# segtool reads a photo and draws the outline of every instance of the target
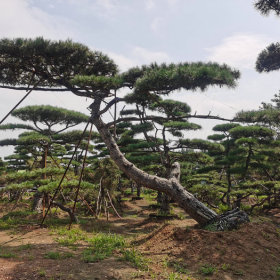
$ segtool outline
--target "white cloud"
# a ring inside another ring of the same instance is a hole
[[[37,8],[31,5],[31,0],[10,0],[8,1],[0,1],[0,9],[1,13],[0,22],[0,37],[31,37],[42,36],[47,37],[53,39],[59,39],[71,37],[72,34],[63,26],[68,26],[69,22],[65,19],[60,18],[56,18]]]
[[[98,5],[102,8],[108,11],[113,11],[116,7],[116,1],[114,0],[97,0],[97,5]]]
[[[152,20],[154,21],[152,21],[150,26],[152,31],[155,32],[159,32],[162,27],[164,23],[164,22],[163,18],[159,17],[157,17]]]
[[[120,54],[115,53],[111,52],[108,52],[109,57],[113,59],[114,61],[119,67],[121,71],[125,71],[132,67],[137,66],[137,61],[132,59],[130,59]]]
[[[172,7],[174,7],[178,4],[179,0],[167,0],[168,5]]]
[[[258,35],[238,34],[225,38],[220,45],[211,48],[205,49],[211,53],[208,57],[209,60],[221,63],[225,63],[231,66],[243,69],[254,69],[255,62],[257,57],[261,50],[265,48],[272,40],[264,36]]]
[[[151,51],[147,49],[137,46],[131,48],[130,52],[128,52],[126,56],[117,53],[111,52],[106,52],[115,62],[119,67],[121,71],[125,71],[132,67],[144,65],[142,64],[149,64],[153,62],[161,63],[166,62],[170,62],[171,60],[167,53],[159,51]]]
[[[141,47],[134,47],[133,51],[132,52],[133,55],[139,62],[144,63],[159,62],[157,63],[165,62],[169,62],[170,60],[170,58],[167,53],[159,51],[154,52]]]
[[[149,11],[154,9],[155,7],[155,1],[153,0],[146,0],[145,4],[146,10],[148,10]]]

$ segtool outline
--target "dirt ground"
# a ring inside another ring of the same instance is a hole
[[[196,222],[188,217],[183,217],[183,213],[176,209],[177,215],[184,219],[159,219],[148,217],[153,212],[149,206],[149,202],[145,200],[134,200],[125,202],[124,215],[122,219],[111,217],[108,222],[102,219],[78,226],[88,234],[92,234],[92,230],[120,234],[126,238],[131,245],[140,252],[147,261],[149,269],[145,271],[134,267],[131,263],[121,260],[116,252],[113,256],[99,262],[85,263],[82,258],[82,251],[87,247],[86,243],[81,242],[74,248],[65,247],[56,241],[56,236],[50,228],[41,228],[36,225],[23,225],[14,230],[0,230],[0,280],[58,280],[79,279],[83,280],[124,279],[159,279],[174,280],[183,279],[187,280],[196,279],[255,280],[280,279],[280,211],[276,210],[271,212],[269,217],[253,218],[252,222],[244,225],[238,230],[227,232],[214,232],[198,229]],[[46,252],[56,251],[66,255],[71,252],[71,257],[62,259],[49,259],[45,257]],[[2,215],[8,210],[1,207]],[[8,251],[11,255],[3,254]]]

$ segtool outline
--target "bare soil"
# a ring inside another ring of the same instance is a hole
[[[121,234],[147,259],[149,270],[144,272],[136,268],[130,263],[120,260],[117,252],[113,257],[94,263],[85,263],[82,259],[82,251],[86,248],[87,244],[81,242],[75,249],[63,246],[57,243],[50,228],[41,228],[35,225],[26,225],[20,226],[15,230],[0,230],[0,252],[8,252],[14,255],[0,257],[0,280],[58,280],[79,279],[83,280],[124,279],[189,279],[198,279],[253,280],[280,279],[276,272],[278,267],[280,271],[280,211],[276,209],[270,213],[269,217],[253,218],[253,222],[243,225],[240,229],[229,232],[215,232],[199,229],[195,221],[186,216],[182,219],[173,219],[169,220],[150,218],[148,214],[155,213],[151,208],[149,202],[145,200],[125,201],[124,217],[120,219],[111,216],[108,222],[104,219],[96,220],[77,226],[89,234],[98,231]],[[45,259],[46,252],[57,251],[63,254],[71,253],[73,257],[62,259]],[[0,205],[1,216],[9,211],[8,206]],[[180,216],[185,216],[178,208],[174,211]],[[30,246],[23,249],[26,244]]]

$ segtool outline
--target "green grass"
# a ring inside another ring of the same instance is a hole
[[[181,276],[177,273],[176,273],[173,272],[169,273],[167,280],[182,280]]]
[[[59,235],[60,236],[56,238],[56,240],[60,245],[67,246],[73,246],[77,244],[77,242],[81,241],[86,240],[87,236],[86,235],[82,230],[75,228],[73,228],[69,230],[65,228],[60,228],[53,231],[53,233]]]
[[[230,268],[230,264],[227,264],[225,263],[221,265],[221,269],[224,271],[228,271]]]
[[[128,250],[128,249],[122,251],[122,255],[121,260],[127,261],[131,263],[134,267],[143,270],[148,270],[148,260],[142,256],[140,252],[139,252],[133,248],[133,249]]]
[[[39,276],[41,277],[45,277],[46,275],[46,271],[42,269],[40,269],[38,273]]]
[[[185,264],[181,261],[177,260],[179,261],[172,260],[174,261],[168,261],[167,265],[175,270],[175,272],[185,274],[189,273],[189,270],[187,268],[186,264]]]
[[[206,225],[204,228],[205,230],[212,231],[217,231],[217,224],[215,223],[211,223],[213,224]]]
[[[35,213],[34,212],[28,211],[22,210],[24,211],[19,211],[11,212],[3,216],[0,220],[0,229],[4,230],[17,228],[20,225],[26,224],[31,222],[32,219],[29,217],[27,217],[31,215]]]
[[[216,270],[217,269],[213,266],[209,264],[205,264],[201,266],[199,270],[199,272],[203,275],[208,276],[213,275]]]
[[[278,278],[279,280],[280,278],[280,264],[277,268],[276,266],[276,274]]]
[[[29,243],[28,244],[24,244],[19,246],[17,249],[19,251],[29,250],[35,247],[33,246],[35,245],[33,245]]]
[[[100,233],[91,238],[87,239],[87,241],[90,245],[90,247],[83,252],[83,260],[86,262],[97,262],[113,255],[114,251],[118,249],[123,249],[125,246],[125,241],[123,237],[119,235],[113,234],[108,234]]]
[[[44,258],[56,260],[61,259],[65,259],[73,257],[73,254],[69,252],[63,253],[51,251],[49,252],[47,252],[44,257]]]
[[[17,256],[13,253],[9,252],[0,252],[0,258],[14,258]]]

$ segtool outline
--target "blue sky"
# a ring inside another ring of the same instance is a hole
[[[280,40],[280,19],[275,16],[263,17],[253,6],[253,1],[235,0],[107,0],[0,0],[0,36],[9,38],[42,36],[54,40],[70,38],[74,41],[86,44],[92,49],[101,51],[109,55],[119,66],[121,70],[125,70],[132,66],[158,62],[213,61],[227,64],[242,71],[237,89],[218,88],[214,87],[203,93],[181,91],[175,93],[169,97],[189,103],[193,110],[203,114],[210,113],[226,117],[231,117],[238,111],[242,109],[256,109],[262,101],[268,101],[280,90],[279,73],[260,74],[255,71],[254,66],[258,53],[269,44]],[[49,93],[32,93],[22,106],[36,104],[49,104],[87,112],[86,108],[90,102],[73,95]],[[22,93],[0,89],[0,112],[4,115],[22,97]],[[201,121],[204,129],[196,135],[203,137],[210,133],[212,127],[216,123]],[[8,150],[0,147],[0,156],[6,155]],[[0,138],[6,138],[9,134],[1,132]],[[15,120],[10,117],[5,123]]]

